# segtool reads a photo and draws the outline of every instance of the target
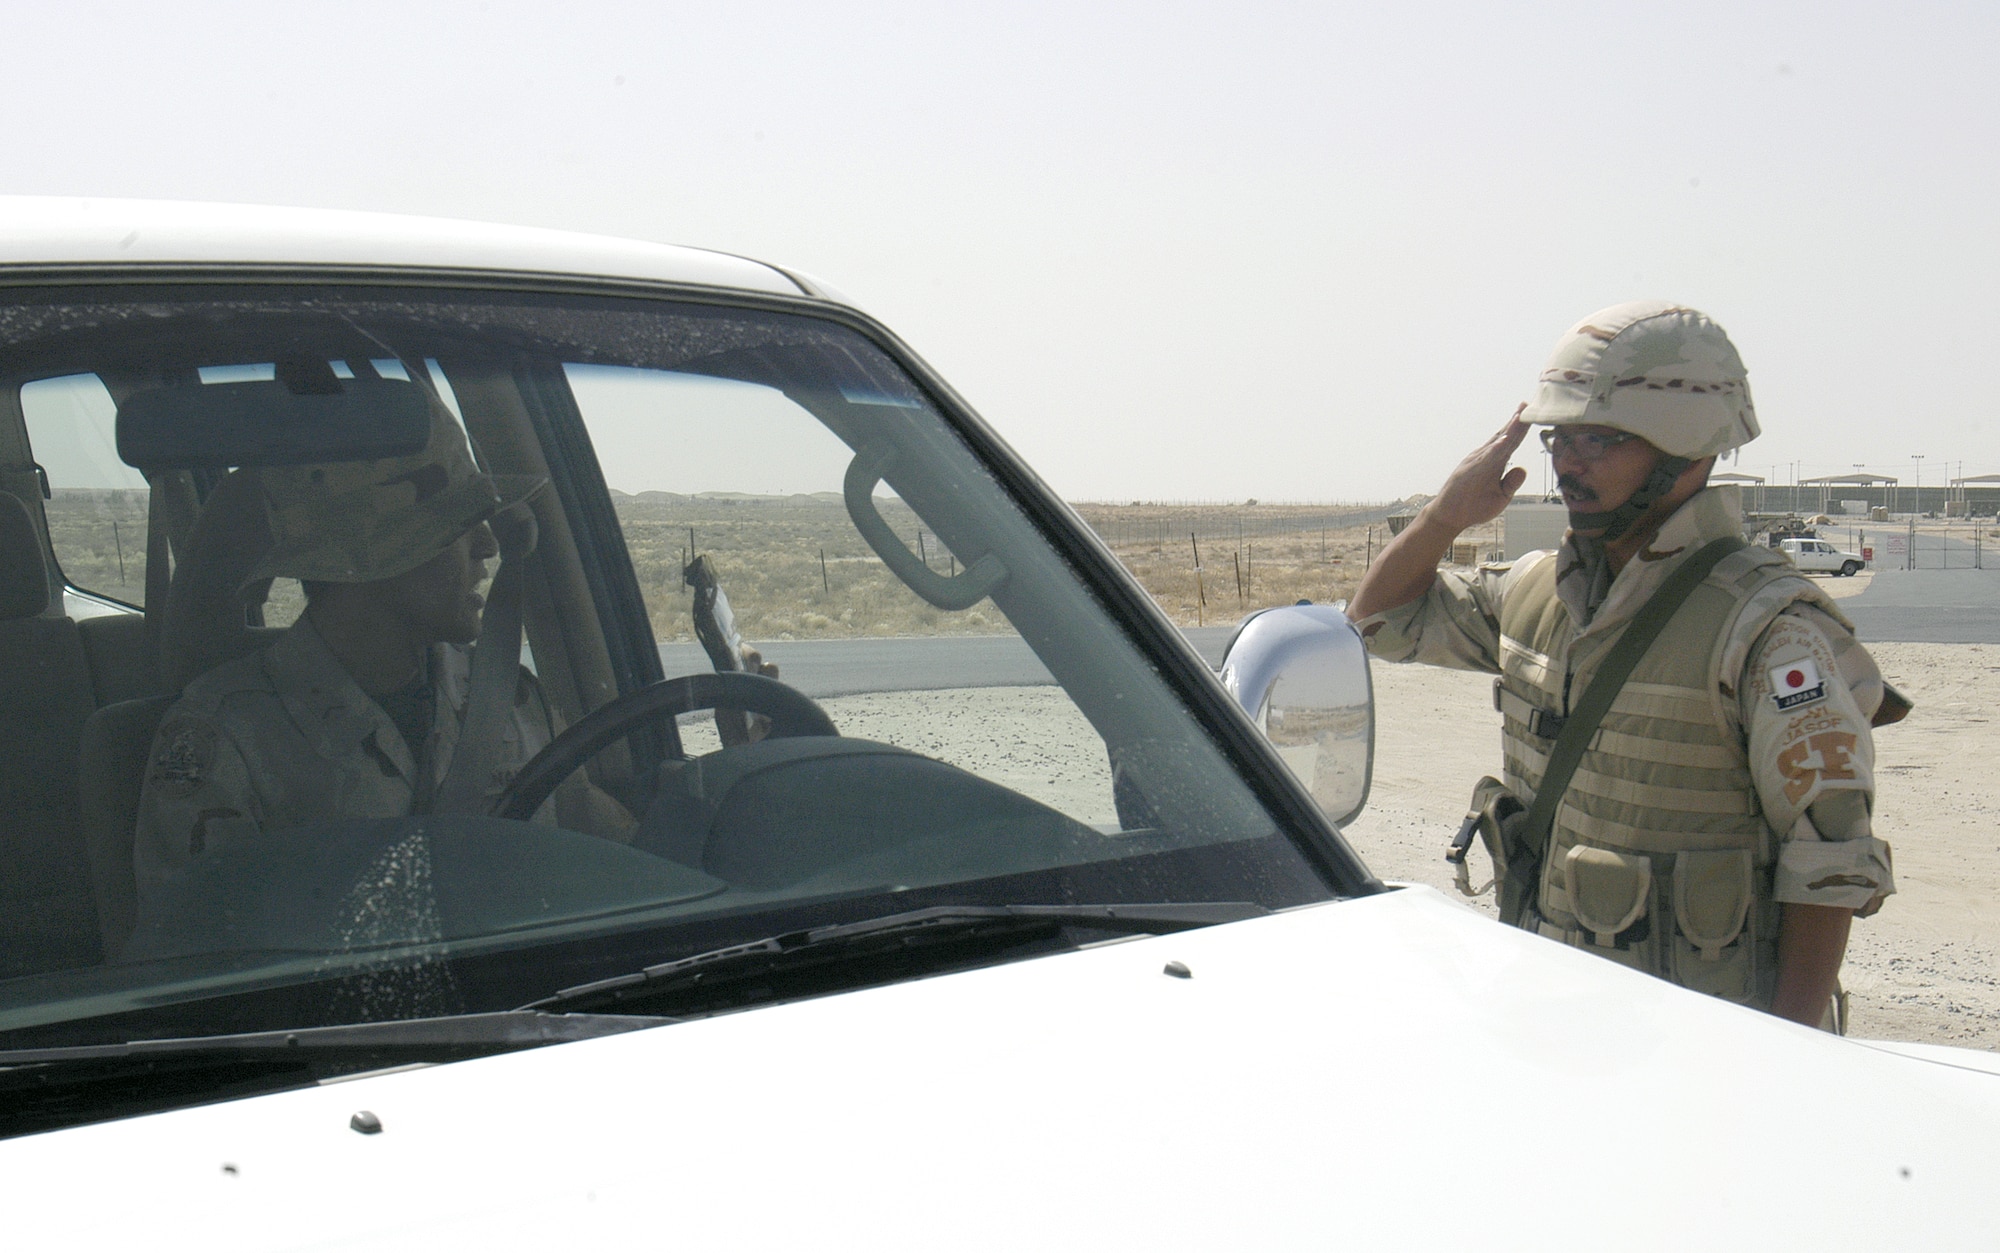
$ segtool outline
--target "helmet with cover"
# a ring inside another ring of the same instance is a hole
[[[1736,449],[1760,434],[1742,360],[1725,332],[1704,314],[1669,302],[1629,302],[1602,310],[1579,322],[1561,338],[1541,374],[1537,394],[1522,417],[1528,422],[1551,425],[1604,425],[1639,436],[1670,455],[1691,460]]]
[[[273,543],[249,578],[289,577],[312,582],[361,583],[396,577],[425,563],[496,512],[526,498],[545,481],[535,477],[485,474],[474,464],[462,428],[435,395],[430,402],[430,437],[424,449],[409,455],[365,461],[267,467],[258,470]]]
[[[1535,398],[1522,415],[1524,421],[1553,426],[1596,424],[1638,436],[1667,455],[1632,498],[1607,513],[1572,514],[1572,526],[1602,531],[1603,539],[1616,539],[1664,495],[1693,461],[1741,447],[1760,433],[1742,360],[1724,330],[1700,312],[1666,302],[1644,301],[1616,305],[1588,316],[1562,336],[1541,374]]]

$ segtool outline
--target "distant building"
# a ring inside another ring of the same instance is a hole
[[[1510,561],[1535,551],[1555,548],[1560,545],[1568,526],[1566,508],[1558,501],[1550,502],[1532,498],[1518,498],[1505,510],[1503,542],[1505,558]]]

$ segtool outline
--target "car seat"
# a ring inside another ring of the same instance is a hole
[[[14,494],[0,491],[0,798],[0,978],[89,965],[100,960],[98,931],[78,802],[78,755],[80,740],[96,700],[77,623],[51,610],[52,592],[43,543],[27,504]]]
[[[152,744],[158,725],[187,683],[213,667],[268,645],[279,632],[253,625],[251,610],[263,602],[270,580],[245,586],[245,578],[271,542],[256,475],[239,469],[229,474],[210,492],[189,537],[184,559],[176,564],[158,628],[161,695],[107,705],[92,715],[83,730],[78,772],[88,864],[105,957],[114,960],[131,934],[137,901],[133,865],[135,825]]]

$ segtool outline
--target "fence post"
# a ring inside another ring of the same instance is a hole
[[[1199,555],[1198,540],[1195,533],[1191,530],[1190,539],[1194,557],[1194,569],[1197,581],[1197,627],[1204,625],[1205,590],[1203,586],[1202,567]]]

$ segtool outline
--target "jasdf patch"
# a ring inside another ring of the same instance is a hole
[[[1774,667],[1769,672],[1773,700],[1779,710],[1788,710],[1822,699],[1826,694],[1826,689],[1814,660],[1807,658]]]
[[[208,775],[214,758],[216,739],[215,729],[197,721],[180,721],[163,728],[158,741],[160,745],[149,770],[148,782],[168,796],[186,796],[192,794]]]

